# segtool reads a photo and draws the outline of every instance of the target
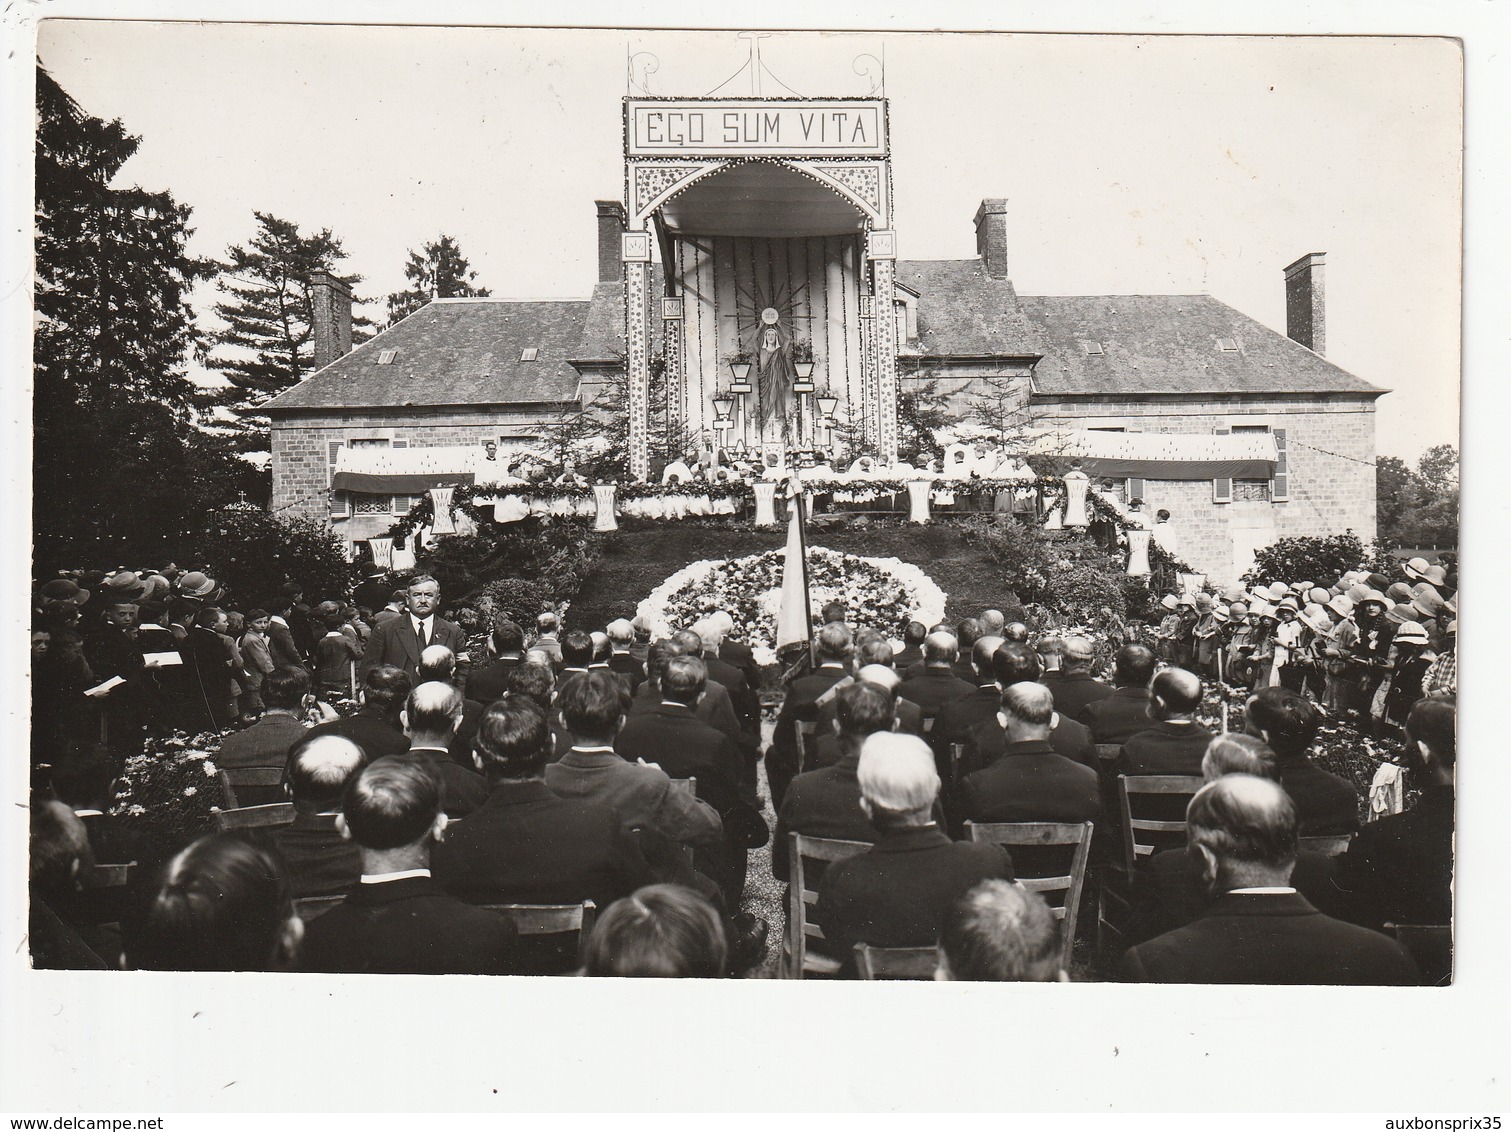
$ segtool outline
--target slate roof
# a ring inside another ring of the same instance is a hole
[[[1011,280],[989,278],[980,259],[897,262],[895,280],[918,294],[918,342],[908,344],[925,356],[995,356],[1032,357],[1038,355],[1038,329],[1023,316]]]
[[[580,378],[570,361],[575,359],[590,306],[587,300],[437,299],[267,403],[269,414],[329,408],[551,403],[575,399]],[[396,350],[392,363],[378,364],[384,350]],[[525,348],[537,349],[536,361],[521,361]]]
[[[1208,295],[1132,295],[1122,296],[1019,297],[1021,313],[1036,327],[1042,358],[1033,371],[1034,390],[1041,395],[1258,393],[1289,394],[1347,393],[1376,396],[1387,391],[1363,381],[1309,349]],[[1219,350],[1219,338],[1233,341],[1237,351]],[[1088,353],[1086,342],[1100,343],[1103,354]]]

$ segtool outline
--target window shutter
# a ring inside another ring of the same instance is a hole
[[[1213,481],[1213,502],[1218,503],[1231,503],[1233,498],[1233,482],[1231,478],[1220,478]],[[1224,435],[1231,433],[1231,429],[1226,426],[1218,426],[1213,429],[1215,434]]]
[[[1274,478],[1271,481],[1271,501],[1287,501],[1289,497],[1289,476],[1286,428],[1272,428],[1271,431],[1277,451],[1277,460]]]
[[[1131,505],[1133,501],[1137,499],[1147,503],[1145,479],[1140,477],[1129,477],[1126,483],[1126,494],[1127,502]],[[1143,431],[1141,425],[1128,425],[1124,431],[1128,433],[1139,433]]]
[[[390,447],[396,449],[409,447],[409,440],[395,438],[390,441]]]
[[[329,512],[332,517],[347,517],[350,513],[347,492],[330,490],[328,494],[329,500]],[[328,489],[333,480],[338,454],[344,445],[343,441],[334,440],[328,442]]]

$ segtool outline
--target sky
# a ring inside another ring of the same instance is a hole
[[[1284,333],[1283,267],[1306,252],[1326,252],[1327,357],[1391,393],[1378,402],[1378,452],[1414,460],[1429,445],[1458,442],[1462,64],[1453,39],[785,32],[762,41],[765,93],[860,97],[872,88],[855,63],[863,52],[885,61],[899,255],[913,259],[973,257],[973,215],[982,197],[1008,197],[1011,277],[1022,294],[1209,293]],[[704,96],[727,82],[748,59],[747,43],[729,32],[266,25],[50,19],[39,24],[39,58],[90,114],[119,119],[144,141],[119,179],[170,192],[194,209],[191,251],[216,258],[254,234],[254,208],[340,237],[366,297],[402,289],[405,254],[444,233],[456,236],[483,284],[504,297],[585,297],[596,275],[594,199],[622,196],[621,107],[629,52],[653,55],[652,94]],[[193,296],[208,328],[216,292],[209,284]],[[722,87],[722,95],[750,95],[748,71]]]

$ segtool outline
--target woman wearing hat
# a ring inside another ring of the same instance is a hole
[[[1221,646],[1221,635],[1222,625],[1216,616],[1217,610],[1221,606],[1216,606],[1211,596],[1205,593],[1196,595],[1196,610],[1198,618],[1193,630],[1195,672],[1211,680],[1217,676],[1217,653]],[[1227,620],[1227,611],[1223,609],[1223,621]]]
[[[1160,600],[1160,606],[1165,612],[1155,633],[1155,650],[1160,659],[1170,663],[1176,663],[1178,641],[1182,627],[1178,599],[1172,594],[1166,594]]]
[[[1306,629],[1299,619],[1300,605],[1297,597],[1293,594],[1287,594],[1276,607],[1277,623],[1272,651],[1272,674],[1269,684],[1283,686],[1293,691],[1301,692],[1306,672],[1300,661],[1300,655],[1306,642]]]
[[[1353,616],[1358,638],[1350,649],[1351,675],[1358,683],[1358,698],[1350,707],[1362,712],[1369,710],[1389,669],[1390,648],[1397,626],[1386,614],[1390,607],[1387,597],[1377,589],[1367,589],[1357,604]]]
[[[1378,735],[1394,734],[1396,729],[1403,727],[1412,705],[1421,698],[1423,680],[1434,658],[1428,648],[1428,636],[1422,625],[1408,621],[1395,632],[1389,656],[1390,671],[1375,698],[1373,715]]]

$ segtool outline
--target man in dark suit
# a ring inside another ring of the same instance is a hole
[[[1052,696],[1044,686],[1030,681],[1011,684],[999,697],[1005,737],[1001,755],[989,766],[966,777],[960,787],[956,804],[952,809],[956,822],[1073,822],[1097,821],[1102,809],[1096,771],[1058,755],[1048,741],[1054,709]]]
[[[760,680],[760,669],[754,659],[752,650],[749,645],[731,637],[735,627],[733,618],[726,610],[720,610],[711,615],[710,619],[720,636],[718,651],[719,658],[742,673],[748,686],[753,690],[758,688]]]
[[[757,694],[741,669],[721,659],[719,654],[722,641],[722,631],[712,617],[697,622],[689,632],[699,640],[696,648],[691,639],[684,640],[691,655],[702,655],[710,680],[724,685],[730,694],[732,704],[743,730],[754,736],[759,736],[760,709]],[[683,641],[680,633],[674,638]]]
[[[1020,683],[1040,681],[1040,656],[1020,642],[1006,642],[991,655],[991,668],[998,700],[993,713],[976,724],[965,737],[962,755],[955,772],[955,781],[962,781],[967,776],[987,767],[1001,755],[1005,739],[1005,719],[1000,706],[1001,691]],[[1098,766],[1096,753],[1087,728],[1056,710],[1052,714],[1048,741],[1057,754],[1096,770]]]
[[[530,647],[544,653],[549,657],[553,672],[559,674],[563,667],[563,659],[560,641],[558,640],[559,620],[554,612],[542,612],[536,618],[536,637]]]
[[[629,827],[613,809],[602,804],[558,798],[543,782],[551,744],[545,715],[531,699],[512,695],[486,709],[476,741],[474,759],[487,775],[492,788],[486,804],[454,828],[432,854],[433,875],[445,890],[471,903],[571,903],[592,899],[601,909],[652,881],[652,873]],[[562,972],[575,966],[575,949],[551,937],[542,937],[525,961],[534,973]]]
[[[458,764],[471,768],[472,742],[485,704],[465,696],[463,684],[458,672],[456,655],[444,645],[430,645],[423,651],[416,676],[416,683],[439,682],[451,685],[463,696],[463,718],[448,746]]]
[[[1002,648],[1007,648],[1012,661],[1029,664],[1037,670],[1037,658],[1025,645],[1010,646],[1000,636],[981,636],[972,645],[971,662],[975,685],[970,693],[944,703],[935,717],[928,739],[935,753],[936,765],[942,778],[949,782],[950,750],[952,743],[964,743],[977,726],[995,718],[1000,702],[1001,688],[994,673],[994,655]]]
[[[897,732],[923,736],[922,712],[916,703],[898,697],[901,677],[891,665],[891,646],[885,639],[877,639],[857,647],[855,657],[857,669],[854,678],[846,678],[835,683],[817,699],[817,727],[813,742],[805,745],[805,771],[835,765],[842,757],[835,727],[838,696],[841,691],[857,682],[871,683],[886,692],[894,703]]]
[[[1119,649],[1114,662],[1113,680],[1115,687],[1112,695],[1087,704],[1084,709],[1094,742],[1099,745],[1121,744],[1137,732],[1145,730],[1154,722],[1148,712],[1148,687],[1154,675],[1157,659],[1153,651],[1142,644],[1128,644]]]
[[[1052,677],[1047,672],[1042,682],[1052,691],[1057,711],[1073,720],[1089,727],[1090,717],[1087,711],[1088,705],[1113,695],[1113,689],[1108,685],[1093,678],[1091,672],[1094,656],[1092,644],[1086,637],[1072,636],[1063,640],[1063,665],[1059,673]]]
[[[842,622],[830,622],[821,628],[815,641],[819,668],[793,681],[788,690],[774,727],[772,740],[765,757],[773,807],[779,811],[787,786],[801,769],[797,748],[797,723],[817,720],[817,700],[836,683],[849,675],[848,666],[853,648],[853,639],[849,628]]]
[[[299,667],[305,665],[306,661],[294,634],[290,619],[295,617],[295,602],[291,595],[281,594],[270,602],[268,607],[271,613],[267,635],[270,655],[275,666],[286,666]]]
[[[1444,925],[1452,923],[1452,898],[1454,811],[1454,770],[1456,759],[1456,710],[1452,700],[1430,698],[1417,701],[1406,720],[1406,743],[1414,780],[1422,784],[1421,794],[1412,809],[1365,824],[1336,864],[1336,882],[1344,901],[1344,915],[1352,922],[1378,929],[1386,923]]]
[[[646,679],[645,665],[630,652],[634,637],[633,625],[626,619],[621,618],[610,622],[606,627],[606,635],[609,639],[611,652],[607,660],[608,668],[622,678],[633,695]]]
[[[892,731],[895,717],[891,695],[868,683],[858,682],[846,686],[836,697],[836,710],[832,728],[837,732],[841,756],[836,764],[801,774],[792,779],[778,816],[771,855],[773,877],[786,884],[790,872],[789,834],[794,832],[807,836],[874,843],[879,836],[861,806],[861,795],[857,774],[862,744],[872,734]]]
[[[442,840],[447,820],[441,806],[441,783],[427,764],[386,757],[359,772],[347,792],[339,825],[360,848],[360,879],[345,901],[316,918],[306,929],[300,965],[303,970],[339,973],[427,974],[504,974],[516,971],[517,932],[512,921],[490,910],[475,908],[446,893],[431,877],[431,847]]]
[[[443,785],[443,805],[449,817],[460,818],[470,814],[484,804],[489,795],[488,785],[479,773],[463,764],[453,753],[456,733],[463,720],[463,697],[452,684],[433,681],[420,684],[409,694],[401,719],[410,742],[407,755],[393,756],[431,764]]]
[[[923,668],[914,675],[904,674],[904,679],[899,688],[899,696],[918,704],[925,720],[935,718],[946,703],[969,695],[976,690],[976,685],[959,678],[954,669],[958,654],[956,637],[946,632],[933,632],[925,639]]]
[[[1299,825],[1296,808],[1280,785],[1249,775],[1229,775],[1208,784],[1193,798],[1188,811],[1188,849],[1199,856],[1203,876],[1218,895],[1202,916],[1188,925],[1129,949],[1120,965],[1120,978],[1134,982],[1229,984],[1409,985],[1417,980],[1416,967],[1400,945],[1384,935],[1324,916],[1290,885],[1296,857]]]
[[[741,797],[739,785],[739,753],[726,735],[697,719],[692,710],[708,683],[703,658],[680,654],[667,660],[659,682],[662,700],[654,710],[629,718],[613,743],[618,756],[632,762],[638,760],[657,765],[674,779],[696,778],[696,795],[714,807],[723,822],[728,858],[725,891],[742,891],[747,867],[748,848],[764,843],[769,833],[760,814]]]
[[[954,843],[940,830],[933,816],[940,783],[929,747],[918,737],[877,733],[864,741],[857,769],[863,809],[881,836],[870,851],[829,865],[821,881],[814,917],[824,933],[823,950],[843,963],[842,971],[853,972],[853,947],[860,942],[883,947],[919,947],[937,944],[940,929],[955,902],[984,879],[1013,879],[1013,861],[1004,847],[988,843]]]
[[[1159,672],[1152,681],[1149,692],[1149,710],[1158,722],[1152,727],[1136,733],[1126,740],[1117,763],[1118,773],[1130,775],[1197,775],[1201,773],[1202,761],[1213,735],[1193,719],[1202,699],[1201,679],[1188,671],[1172,668]]]
[[[363,751],[369,763],[387,755],[401,754],[409,749],[409,740],[404,734],[400,716],[412,686],[411,678],[400,668],[392,665],[381,665],[364,673],[359,691],[360,707],[353,715],[317,725],[310,730],[310,737],[333,734],[353,740]]]
[[[468,674],[465,693],[468,698],[485,705],[502,698],[507,691],[509,676],[524,660],[524,636],[522,628],[512,620],[498,619],[492,631],[492,643],[496,655],[492,660],[475,668]]]
[[[593,659],[593,643],[590,634],[579,630],[573,630],[562,635],[560,641],[561,666],[558,672],[559,684],[565,682],[566,677],[585,673]]]
[[[287,776],[288,792],[296,812],[293,824],[272,831],[272,842],[287,864],[292,896],[299,898],[342,894],[356,883],[363,869],[357,847],[339,831],[336,821],[345,789],[368,762],[360,746],[339,735],[306,736],[290,749]]]
[[[192,625],[180,647],[184,667],[185,699],[182,705],[181,726],[190,733],[209,730],[225,730],[234,724],[238,717],[233,689],[233,676],[239,669],[232,644],[225,633],[229,623],[226,614],[219,607],[207,606],[195,612]]]
[[[437,611],[440,601],[440,585],[433,577],[421,576],[412,581],[407,592],[405,614],[374,625],[358,668],[360,676],[379,664],[392,664],[404,670],[414,680],[423,649],[432,644],[445,645],[455,653],[465,651],[465,637],[459,626],[438,616]]]
[[[1301,836],[1351,833],[1359,828],[1359,794],[1348,781],[1317,766],[1307,756],[1320,727],[1323,714],[1313,702],[1292,690],[1271,686],[1248,698],[1244,726],[1249,734],[1263,739],[1278,756],[1281,784],[1293,802],[1299,816]]]
[[[1123,934],[1128,945],[1137,944],[1193,922],[1210,906],[1216,895],[1203,878],[1200,858],[1191,854],[1186,845],[1157,852],[1140,866],[1133,877],[1130,920]],[[1278,783],[1279,769],[1275,753],[1260,740],[1240,733],[1224,733],[1209,745],[1201,763],[1201,773],[1208,783],[1229,774],[1246,774]],[[1333,859],[1315,851],[1300,851],[1289,883],[1310,903],[1325,914],[1335,915],[1340,902],[1333,881]]]
[[[923,660],[923,645],[928,633],[928,628],[921,621],[910,621],[904,629],[903,640],[903,648],[895,654],[894,665],[900,672],[905,671],[914,664],[921,664]]]
[[[302,717],[304,701],[310,690],[309,672],[304,668],[278,667],[265,678],[263,692],[265,711],[258,721],[246,729],[226,736],[215,758],[218,765],[229,768],[284,767],[291,747],[306,735],[307,729]],[[282,794],[276,787],[244,787],[237,790],[237,804],[244,806],[284,801]]]

